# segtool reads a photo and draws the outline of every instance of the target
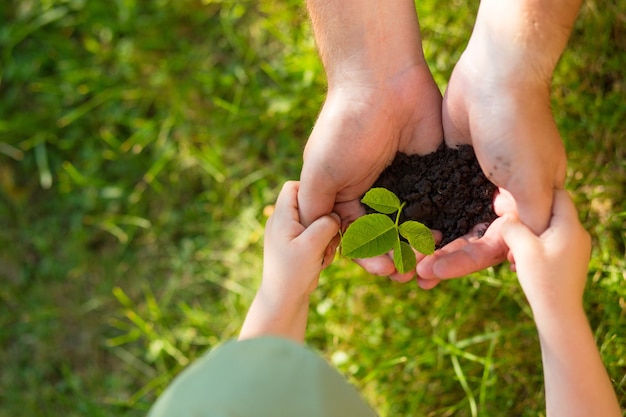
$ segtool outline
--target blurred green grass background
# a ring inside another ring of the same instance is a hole
[[[81,0],[7,0],[0,5],[0,391],[0,416],[140,416],[178,372],[208,349],[236,335],[260,278],[264,208],[272,204],[283,181],[299,177],[302,150],[324,98],[325,80],[302,1],[128,0],[100,2]],[[514,276],[503,265],[440,286],[429,292],[368,275],[343,258],[323,273],[311,310],[308,342],[336,365],[361,391],[382,416],[542,416],[544,404],[538,343],[528,306]],[[626,199],[626,84],[626,3],[585,1],[566,52],[554,77],[553,108],[569,154],[568,187],[573,193],[583,222],[595,238],[585,303],[602,354],[622,406],[626,409]],[[470,34],[478,2],[424,0],[417,3],[429,65],[442,90]]]

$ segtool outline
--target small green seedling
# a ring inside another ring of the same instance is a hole
[[[384,188],[371,188],[360,201],[377,212],[360,217],[349,226],[342,237],[341,243],[343,255],[350,258],[367,258],[381,255],[393,249],[395,267],[401,274],[416,269],[416,257],[411,247],[423,254],[430,254],[434,252],[435,242],[431,231],[422,223],[415,221],[409,220],[399,224],[400,213],[407,202],[400,202],[398,197],[392,192]],[[396,213],[395,222],[388,216]],[[406,239],[408,243],[401,239],[400,236]]]

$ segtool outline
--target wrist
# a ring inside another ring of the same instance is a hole
[[[351,55],[347,53],[344,58],[336,60],[332,65],[325,64],[328,87],[329,91],[339,88],[357,88],[384,91],[395,85],[405,85],[412,78],[414,73],[421,72],[430,73],[426,62],[419,44],[412,46],[413,51],[395,50],[383,47],[382,50],[372,39],[370,47],[366,42],[355,52]]]
[[[297,313],[303,309],[308,309],[310,297],[310,293],[285,293],[275,288],[267,288],[262,284],[255,297],[255,301],[261,306],[267,315],[274,317],[289,317],[297,315]]]
[[[376,70],[364,71],[361,75],[353,77],[340,77],[333,82],[329,81],[327,98],[323,108],[341,120],[348,120],[355,115],[361,119],[358,124],[371,124],[375,122],[381,126],[388,123],[396,123],[402,127],[415,111],[416,103],[440,103],[441,97],[440,93],[425,62],[410,67],[406,67],[394,74],[381,75],[385,72],[375,75]]]
[[[581,306],[577,308],[553,310],[549,313],[545,311],[538,311],[533,313],[538,335],[542,346],[552,346],[556,343],[560,344],[565,343],[567,344],[576,343],[582,335],[591,333],[590,325],[584,310]]]
[[[307,296],[291,303],[291,299],[284,299],[280,297],[275,297],[263,291],[259,290],[254,299],[244,322],[239,336],[239,340],[248,339],[257,337],[270,335],[287,338],[300,343],[304,342],[304,337],[307,319],[309,302],[309,297]]]
[[[329,89],[346,84],[372,86],[382,85],[417,65],[426,65],[422,52],[420,32],[414,2],[410,0],[399,0],[391,2],[384,0],[347,0],[339,2],[329,2],[318,0],[308,0],[307,4],[316,38],[318,48],[327,74]]]
[[[567,43],[580,6],[580,0],[563,0],[552,2],[544,2],[536,0],[523,0],[513,3],[502,2],[498,0],[483,0],[480,5],[475,27],[466,49],[473,51],[472,58],[477,60],[482,74],[489,78],[490,74],[497,74],[503,81],[530,84],[544,84],[549,87],[554,69]]]
[[[509,88],[522,93],[529,90],[549,91],[554,65],[547,63],[539,63],[534,61],[544,61],[533,57],[544,51],[524,51],[508,42],[504,42],[501,38],[489,31],[479,31],[475,30],[472,35],[463,54],[465,63],[473,78],[483,80],[476,88],[484,90],[501,91]],[[495,35],[497,40],[492,39]]]
[[[572,325],[577,326],[581,323],[587,323],[587,319],[582,300],[569,302],[555,302],[551,300],[530,302],[531,309],[533,313],[534,320],[540,333],[550,332],[557,328],[563,329],[568,326]]]

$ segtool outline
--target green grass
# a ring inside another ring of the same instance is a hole
[[[83,0],[10,0],[0,5],[0,217],[0,416],[137,416],[142,415],[175,374],[208,349],[236,335],[260,278],[264,208],[272,204],[283,181],[299,177],[302,149],[324,98],[325,80],[301,1],[228,2],[207,0],[90,2]],[[323,273],[311,311],[309,343],[334,363],[384,416],[457,416],[542,415],[544,408],[538,342],[528,307],[514,276],[503,266],[443,284],[431,292],[370,276],[343,258]],[[624,5],[586,1],[554,80],[553,108],[569,154],[568,186],[595,241],[585,302],[604,359],[622,405],[626,409],[626,195],[626,113]],[[418,2],[426,53],[436,80],[442,89],[471,31],[476,4]]]

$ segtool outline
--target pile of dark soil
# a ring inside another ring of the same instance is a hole
[[[373,187],[384,187],[395,193],[401,200],[407,203],[403,210],[400,220],[416,220],[435,230],[441,231],[444,237],[438,248],[467,233],[476,225],[482,223],[490,223],[497,217],[493,210],[493,197],[498,188],[486,178],[479,165],[472,147],[466,144],[453,149],[443,145],[436,151],[427,155],[409,155],[398,153],[390,166],[386,168],[377,180]]]

